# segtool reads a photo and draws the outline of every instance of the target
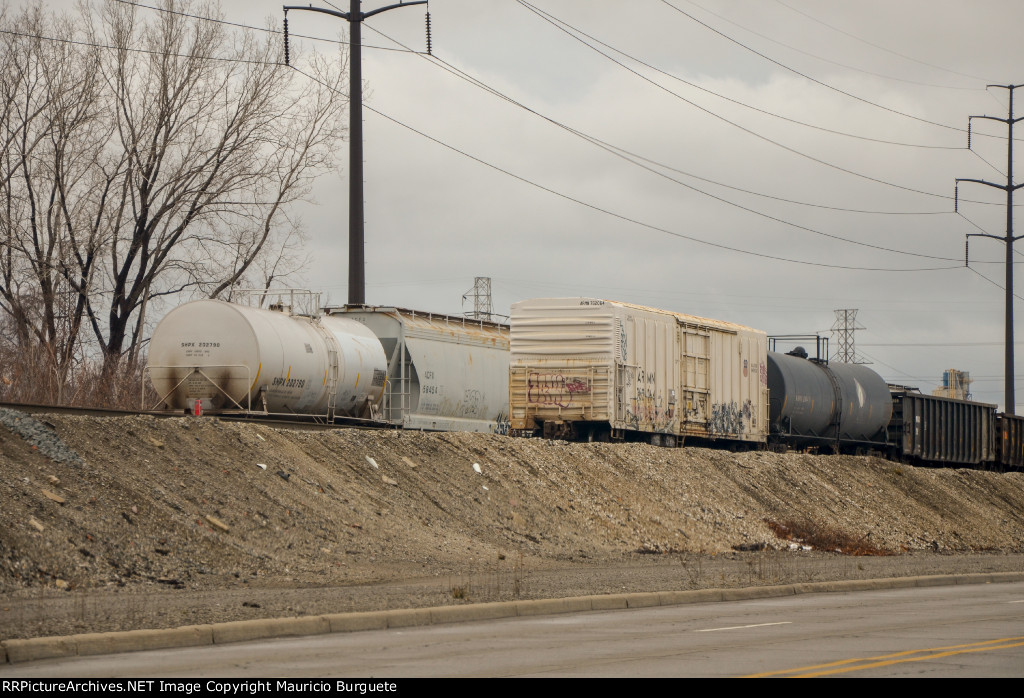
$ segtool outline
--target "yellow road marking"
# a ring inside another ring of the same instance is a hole
[[[879,667],[902,663],[930,660],[961,654],[1005,649],[1024,646],[1024,642],[1011,644],[943,652],[924,656],[893,660],[829,671],[798,675],[799,678],[812,677],[843,673],[859,670]]]
[[[880,656],[842,660],[829,663],[748,675],[746,678],[756,678],[786,675],[792,675],[798,677],[811,677],[843,673],[901,663],[934,659],[965,653],[995,650],[1024,646],[1024,636],[1019,636],[966,644],[904,651]],[[924,656],[912,657],[923,653],[931,653]],[[816,669],[823,669],[824,671],[812,672]],[[814,673],[800,673],[809,671]]]

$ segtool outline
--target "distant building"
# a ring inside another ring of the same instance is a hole
[[[942,386],[933,390],[932,395],[965,400],[972,398],[969,390],[969,386],[972,381],[969,372],[961,371],[954,369],[949,369],[943,372],[943,379]]]

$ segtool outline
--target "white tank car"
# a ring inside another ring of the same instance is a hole
[[[382,346],[374,334],[361,323],[338,316],[311,317],[211,300],[202,300],[186,304],[170,311],[156,327],[149,346],[149,372],[151,381],[165,408],[193,410],[198,400],[204,411],[246,409],[291,414],[319,414],[366,418],[376,415],[385,387],[387,363]]]

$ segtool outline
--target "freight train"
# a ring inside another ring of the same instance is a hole
[[[788,353],[772,352],[765,332],[727,322],[593,298],[532,299],[513,304],[510,325],[390,307],[358,306],[300,312],[285,304],[263,309],[210,300],[186,304],[168,313],[151,339],[149,374],[164,410],[286,415],[336,423],[361,423],[413,429],[507,433],[589,441],[642,441],[665,446],[700,444],[739,449],[762,448],[877,454],[912,463],[1007,469],[1024,467],[1024,418],[998,414],[994,405],[924,395],[902,386],[891,386],[870,368],[813,358],[800,348]]]

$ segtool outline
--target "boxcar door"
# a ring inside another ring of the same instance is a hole
[[[681,398],[678,405],[680,421],[680,430],[682,434],[702,436],[707,434],[710,414],[709,377],[710,333],[704,328],[695,325],[679,324],[677,328],[681,353]]]

